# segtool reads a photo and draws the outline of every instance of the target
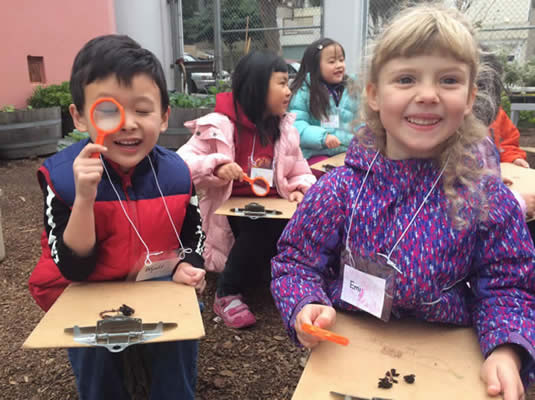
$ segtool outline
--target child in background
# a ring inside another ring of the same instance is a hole
[[[267,284],[270,278],[270,260],[276,252],[276,243],[285,225],[285,220],[265,218],[255,220],[242,217],[227,217],[213,214],[215,210],[231,196],[253,196],[250,186],[243,181],[243,174],[251,175],[262,174],[271,182],[270,195],[300,202],[304,194],[315,181],[299,147],[299,135],[293,124],[295,115],[286,113],[290,96],[287,67],[283,59],[269,52],[252,52],[242,58],[237,65],[232,78],[232,93],[217,94],[215,112],[185,124],[193,133],[192,137],[178,152],[190,167],[195,185],[203,192],[200,204],[204,230],[207,234],[205,257],[207,269],[222,271],[218,281],[214,309],[228,327],[243,328],[254,324],[256,319],[242,299],[243,289],[264,280]]]
[[[472,113],[479,64],[477,43],[465,17],[455,10],[432,6],[418,6],[400,13],[378,38],[368,70],[364,106],[364,119],[367,125],[351,143],[343,166],[325,176],[310,189],[279,240],[278,253],[272,260],[272,293],[291,337],[305,347],[314,347],[320,340],[301,330],[304,322],[326,329],[334,325],[337,309],[368,312],[384,320],[409,316],[431,321],[475,326],[485,360],[480,373],[489,394],[495,396],[504,393],[504,399],[524,399],[524,387],[535,379],[535,250],[529,236],[519,204],[498,177],[484,167],[478,145],[485,140],[488,130]],[[386,289],[360,297],[352,294],[355,286],[364,285],[366,279],[382,280]]]
[[[358,107],[357,100],[349,93],[353,82],[345,75],[345,53],[343,47],[332,39],[324,38],[314,42],[307,47],[303,56],[300,68],[291,86],[293,94],[290,105],[289,110],[296,114],[295,125],[300,134],[300,146],[306,159],[313,164],[327,158],[346,151],[353,136],[351,124],[355,118],[355,113]]]
[[[477,83],[478,89],[478,94],[474,106],[474,113],[485,125],[489,126],[489,133],[490,137],[496,146],[499,156],[499,162],[512,163],[521,167],[526,168],[530,167],[527,161],[526,153],[519,147],[520,132],[507,115],[501,106],[501,95],[503,91],[503,85],[502,81],[503,67],[500,61],[496,55],[488,50],[485,46],[481,46],[481,58],[483,66],[482,71],[479,75]],[[520,193],[513,191],[523,210],[528,217],[535,215],[535,193]],[[533,232],[533,226],[530,226],[530,232]]]
[[[70,85],[73,101],[70,110],[76,129],[89,132],[91,140],[84,140],[67,148],[46,160],[37,175],[44,194],[45,228],[41,241],[42,255],[29,280],[31,294],[44,311],[48,310],[70,281],[99,281],[124,280],[137,263],[155,256],[155,252],[181,250],[183,258],[179,261],[172,276],[173,281],[190,285],[202,290],[205,284],[202,253],[204,237],[195,192],[187,165],[174,153],[156,145],[159,134],[168,128],[169,102],[163,69],[154,55],[126,35],[106,35],[91,40],[78,52],[73,64]],[[81,399],[129,399],[140,394],[149,399],[194,399],[198,341],[152,343],[130,347],[118,354],[101,347],[75,348],[67,350]],[[105,137],[103,145],[94,144],[97,132],[90,120],[90,106],[101,97],[112,97],[124,107],[125,123],[118,132]],[[93,153],[101,153],[100,158],[91,158]],[[136,354],[136,363],[128,358]],[[176,262],[176,257],[170,257],[169,263]]]

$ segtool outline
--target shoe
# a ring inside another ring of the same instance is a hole
[[[242,295],[231,295],[220,297],[219,298],[216,293],[213,309],[216,314],[220,317],[228,327],[235,328],[244,328],[252,325],[256,323],[256,320],[254,316],[250,311],[247,305],[242,300]]]

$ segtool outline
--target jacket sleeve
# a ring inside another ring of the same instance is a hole
[[[494,131],[496,143],[501,152],[500,159],[501,162],[507,162],[511,163],[515,160],[520,158],[526,160],[526,154],[519,146],[520,132],[507,115],[501,106],[496,119],[490,126]]]
[[[194,184],[199,190],[207,187],[224,186],[228,184],[228,182],[219,178],[213,174],[217,166],[234,161],[231,158],[224,154],[217,152],[216,139],[213,139],[214,135],[222,135],[221,131],[218,127],[210,125],[197,126],[195,121],[188,121],[185,125],[192,130],[193,135],[177,152],[184,160],[189,167]]]
[[[333,172],[311,187],[286,227],[278,243],[278,253],[272,260],[272,273],[271,290],[273,297],[290,337],[297,343],[295,328],[295,319],[300,310],[307,304],[314,303],[329,305],[333,305],[324,289],[327,276],[338,273],[338,257],[345,218],[345,205],[339,187],[333,182],[337,172]]]
[[[309,104],[310,100],[309,91],[305,82],[301,87],[294,96],[293,96],[289,106],[289,111],[296,114],[296,119],[294,124],[300,135],[300,144],[302,148],[314,150],[320,150],[325,148],[325,138],[327,134],[326,129],[321,127],[318,122],[310,113]]]
[[[52,258],[63,276],[67,279],[73,281],[85,281],[96,267],[97,257],[96,245],[87,256],[80,256],[73,252],[64,242],[63,235],[71,214],[71,208],[56,196],[51,184],[47,180],[42,172],[38,172],[38,177],[39,181],[44,197],[44,225]]]
[[[480,224],[474,260],[477,273],[471,281],[471,286],[475,296],[473,311],[474,325],[478,333],[482,350],[486,358],[494,348],[502,344],[511,343],[524,347],[526,355],[521,372],[521,377],[526,385],[534,382],[535,374],[535,250],[519,206],[506,187],[495,178],[495,182],[487,186],[489,213],[487,219]]]
[[[192,193],[189,204],[188,204],[185,217],[180,235],[185,248],[193,250],[189,253],[186,253],[184,261],[189,263],[195,267],[200,268],[204,268],[204,260],[202,256],[204,249],[205,234],[202,228],[202,221],[199,206],[199,202],[198,197],[195,192],[195,188],[192,186]]]

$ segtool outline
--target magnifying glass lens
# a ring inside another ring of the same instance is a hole
[[[266,183],[266,181],[259,179],[255,179],[253,183],[253,186],[254,192],[261,196],[262,196],[268,193],[270,188],[269,187]]]
[[[121,113],[117,105],[112,102],[108,101],[104,101],[96,106],[93,112],[93,118],[97,128],[103,131],[109,131],[114,130],[118,128],[121,122]]]

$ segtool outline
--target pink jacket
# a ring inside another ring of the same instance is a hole
[[[193,181],[200,198],[200,208],[203,221],[203,229],[207,236],[205,243],[204,257],[206,269],[219,272],[223,270],[229,252],[234,242],[234,238],[226,216],[217,215],[213,212],[231,196],[232,182],[222,180],[213,174],[214,169],[221,164],[234,161],[235,154],[234,133],[234,125],[228,117],[219,113],[211,113],[196,120],[185,122],[185,126],[190,129],[193,135],[189,141],[176,151],[185,161],[190,168]],[[299,144],[299,133],[293,125],[295,114],[289,113],[282,118],[280,125],[281,137],[274,145],[274,181],[278,194],[284,198],[288,198],[290,193],[297,190],[305,193],[316,180],[301,152]]]

